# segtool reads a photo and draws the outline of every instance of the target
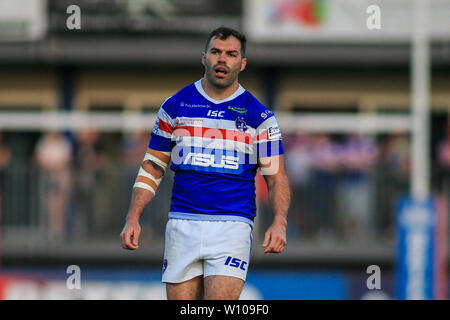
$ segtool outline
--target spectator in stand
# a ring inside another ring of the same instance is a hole
[[[5,172],[10,162],[11,158],[11,152],[9,147],[4,141],[2,132],[0,132],[0,226],[1,224],[3,213],[3,195],[5,188]]]
[[[391,175],[396,184],[399,188],[400,192],[405,193],[409,193],[409,175],[411,166],[410,151],[410,144],[409,139],[407,133],[396,133],[392,138],[390,142],[389,155],[389,159],[388,159],[390,170]]]
[[[443,193],[447,197],[447,201],[450,202],[450,119],[446,126],[445,132],[445,136],[442,141],[439,142],[438,147],[437,153],[438,169],[440,180],[440,188]]]
[[[311,209],[309,205],[313,190],[309,187],[311,172],[311,157],[310,153],[311,143],[311,135],[303,131],[299,131],[294,135],[286,139],[286,166],[293,196],[292,197],[290,211],[290,220],[294,222],[301,236],[307,238],[312,236],[313,226],[315,214]]]
[[[374,235],[372,206],[370,202],[371,194],[370,175],[375,163],[377,156],[377,150],[375,144],[369,137],[356,134],[349,134],[343,144],[341,150],[341,161],[343,172],[338,191],[339,210],[342,215],[339,219],[344,237],[352,236]]]
[[[379,151],[378,161],[376,166],[377,190],[377,195],[375,204],[377,215],[377,224],[379,227],[379,236],[390,242],[394,236],[395,230],[395,209],[398,198],[403,195],[409,194],[409,176],[411,163],[410,156],[410,144],[407,132],[398,132],[387,136],[381,141]]]
[[[35,151],[35,157],[38,165],[41,171],[42,186],[44,187],[45,197],[44,207],[48,216],[49,237],[52,242],[59,242],[63,241],[65,237],[66,219],[70,197],[71,185],[71,172],[72,150],[72,144],[59,132],[53,131],[43,135],[37,144]]]
[[[336,225],[335,221],[336,205],[336,187],[337,175],[340,169],[339,156],[339,147],[332,141],[330,137],[324,134],[319,134],[314,136],[311,145],[310,153],[312,170],[311,175],[311,187],[315,194],[311,199],[311,212],[315,213],[319,217],[318,226],[318,232],[319,240],[329,241],[335,237]]]
[[[105,172],[106,157],[104,147],[99,138],[99,134],[93,129],[84,129],[77,134],[75,158],[76,178],[76,200],[78,223],[78,233],[88,237],[96,234],[97,229],[99,222],[102,209],[102,188]]]

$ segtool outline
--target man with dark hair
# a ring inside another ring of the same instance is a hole
[[[229,37],[232,36],[239,40],[241,45],[241,50],[240,48],[241,56],[245,58],[246,46],[246,38],[244,35],[237,31],[233,29],[225,27],[220,27],[211,32],[206,42],[205,48],[205,52],[209,51],[208,50],[208,45],[209,45],[212,38],[217,38],[221,40],[225,40]]]
[[[166,285],[168,299],[238,299],[242,291],[249,264],[251,249],[253,223],[256,213],[255,188],[255,175],[259,168],[268,186],[270,201],[274,216],[273,222],[267,231],[262,245],[265,253],[281,253],[286,245],[287,212],[290,200],[288,181],[285,173],[281,134],[273,113],[265,107],[238,83],[238,75],[246,68],[245,47],[245,37],[235,30],[222,27],[213,31],[209,37],[202,57],[205,73],[203,78],[181,90],[164,101],[159,111],[147,152],[135,183],[125,226],[121,234],[123,249],[137,250],[140,231],[139,219],[144,209],[152,199],[169,162],[175,173],[171,205],[166,233],[162,280]]]

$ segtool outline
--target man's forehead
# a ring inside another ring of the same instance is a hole
[[[239,40],[233,36],[229,36],[229,37],[223,40],[217,37],[213,37],[210,42],[209,47],[209,49],[214,47],[215,48],[220,49],[226,51],[240,51],[241,49],[241,44]]]

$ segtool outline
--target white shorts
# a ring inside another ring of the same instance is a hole
[[[236,277],[245,281],[250,259],[252,238],[251,233],[252,229],[250,225],[244,222],[230,221],[209,221],[174,219],[169,219],[166,227],[164,260],[163,265],[162,282],[171,283],[180,283],[201,275],[205,277],[213,275],[220,275]]]

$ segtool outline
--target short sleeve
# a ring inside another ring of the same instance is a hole
[[[257,127],[256,132],[257,136],[254,142],[256,146],[257,153],[257,157],[260,158],[273,156],[280,155],[284,153],[282,142],[282,136],[275,116],[271,112],[270,116]]]
[[[151,136],[149,144],[149,148],[156,150],[167,152],[171,152],[175,144],[173,135],[173,131],[175,126],[176,116],[176,109],[171,99],[169,98],[164,101],[158,112],[156,121]]]

